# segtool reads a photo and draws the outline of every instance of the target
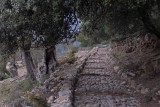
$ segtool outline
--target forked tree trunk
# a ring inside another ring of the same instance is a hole
[[[47,74],[51,75],[55,70],[56,64],[57,66],[56,54],[55,50],[55,46],[50,47],[48,49],[48,46],[45,50],[45,56],[44,54],[45,58],[46,70],[46,74]]]
[[[25,76],[32,78],[30,79],[36,80],[36,73],[37,73],[34,65],[30,50],[31,48],[31,41],[29,40],[30,41],[25,41],[21,46],[22,58],[27,71],[27,75]]]
[[[35,76],[36,74],[35,70],[36,71],[33,61],[33,60],[31,56],[30,50],[22,50],[22,57],[27,71],[27,75],[25,76],[29,77],[34,80],[37,78]]]

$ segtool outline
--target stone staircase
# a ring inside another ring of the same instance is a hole
[[[113,71],[108,70],[107,65],[106,58],[107,48],[99,48],[96,54],[90,56],[86,62],[86,64],[84,67],[83,71],[78,75],[78,79],[74,88],[73,106],[76,107],[139,107],[140,105],[139,101],[135,99],[134,95],[135,93],[133,89],[128,86],[130,85],[125,84],[125,82],[119,79]]]

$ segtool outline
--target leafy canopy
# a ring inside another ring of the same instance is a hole
[[[57,44],[62,41],[67,40],[74,37],[75,33],[73,28],[77,26],[74,25],[78,23],[77,17],[75,13],[75,8],[71,6],[73,2],[66,1],[66,2],[59,0],[3,0],[3,1],[0,6],[0,33],[1,31],[0,39],[0,43],[6,47],[5,49],[10,51],[10,53],[14,52],[15,49],[16,51],[19,47],[24,48],[26,48],[30,46],[28,45],[33,45],[38,47],[41,46],[51,46]]]

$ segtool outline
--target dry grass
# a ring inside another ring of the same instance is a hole
[[[23,77],[19,78],[15,79],[11,78],[5,80],[0,83],[0,97],[2,101],[8,104],[11,103],[12,100],[13,102],[20,98],[23,93],[27,91],[29,91],[34,88],[34,87],[39,85],[40,84],[36,81],[32,81],[31,79],[26,79]],[[1,104],[0,107],[2,106]]]
[[[59,64],[61,65],[66,63],[73,64],[75,61],[76,60],[75,55],[75,51],[73,50],[69,52],[64,55],[65,56],[59,57],[57,59]]]

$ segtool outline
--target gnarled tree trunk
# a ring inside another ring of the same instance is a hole
[[[55,70],[55,68],[57,64],[55,53],[55,47],[47,47],[44,51],[44,55],[43,62],[39,63],[38,66],[38,78],[41,83],[43,83],[45,79],[49,77]]]
[[[21,49],[23,62],[24,62],[27,72],[27,75],[25,76],[32,78],[30,79],[36,80],[36,70],[34,65],[33,60],[31,56],[30,47],[31,49],[31,42],[27,43],[23,45],[22,45]]]
[[[45,50],[45,55],[44,53],[46,67],[46,74],[52,74],[55,70],[56,64],[57,66],[56,54],[55,50],[55,46],[50,46],[52,47],[47,47]]]

